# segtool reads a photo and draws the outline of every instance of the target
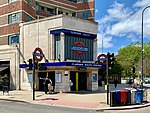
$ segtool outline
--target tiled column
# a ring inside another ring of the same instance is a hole
[[[64,41],[65,35],[62,31],[60,34],[61,46],[61,56],[60,54],[61,58],[60,57],[61,61],[64,61]]]
[[[97,42],[99,40],[95,39],[94,39],[93,46],[93,60],[96,61],[97,61],[97,51],[98,53],[97,49],[98,51]]]

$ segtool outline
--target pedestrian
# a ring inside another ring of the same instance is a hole
[[[50,84],[51,83],[52,85],[52,81],[48,78],[48,75],[44,80],[44,90],[46,95],[49,90],[48,89],[48,84]]]
[[[116,78],[114,79],[114,83],[115,89],[117,86],[117,82],[118,82]]]
[[[50,79],[49,78],[48,88],[49,94],[52,94],[53,92],[52,80]]]
[[[72,88],[73,84],[72,80],[69,80],[70,92],[71,90],[71,86]]]
[[[136,78],[134,78],[133,87],[133,88],[137,89],[135,88],[138,88],[138,80],[137,82]]]

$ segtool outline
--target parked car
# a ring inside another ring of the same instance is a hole
[[[145,84],[150,83],[150,78],[146,77],[145,77],[143,81]]]
[[[127,78],[126,80],[126,84],[133,84],[134,80],[133,78]]]

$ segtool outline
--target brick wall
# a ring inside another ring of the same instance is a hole
[[[12,3],[2,7],[0,7],[0,15],[2,15],[6,14],[20,10],[21,10],[21,2],[16,2]]]
[[[14,33],[18,33],[20,30],[19,23],[14,23],[16,24],[11,24],[7,26],[1,27],[0,28],[0,35],[5,35]]]
[[[0,37],[0,45],[7,45],[8,43],[8,37],[6,36],[4,37]]]
[[[5,16],[0,17],[0,27],[2,25],[6,25],[8,22],[8,16],[7,15]]]
[[[94,9],[94,1],[90,1],[92,2],[88,2],[78,3],[77,5],[77,9],[80,10],[90,9]]]

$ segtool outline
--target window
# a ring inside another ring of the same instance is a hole
[[[89,0],[82,0],[82,2],[87,2]]]
[[[19,34],[14,34],[16,35],[12,35],[8,36],[9,43],[8,41],[8,43],[9,45],[19,43]]]
[[[71,2],[77,3],[77,0],[67,0]]]
[[[15,14],[8,15],[8,20],[9,18],[8,23],[11,24],[9,23],[14,23],[19,22],[20,18],[20,13],[13,13]]]
[[[36,10],[40,12],[44,12],[44,7],[38,4],[36,4]]]
[[[72,16],[75,17],[76,17],[76,13],[72,13]]]
[[[28,21],[32,21],[33,19],[31,16],[27,15]]]
[[[8,3],[11,3],[17,1],[19,0],[8,0]]]
[[[55,9],[47,8],[48,15],[49,14],[54,14],[55,11],[53,10]]]
[[[82,19],[87,19],[88,17],[88,11],[83,11],[82,14]]]
[[[63,12],[62,11],[58,11],[58,14],[63,14]]]
[[[32,0],[27,0],[28,4],[31,5],[32,5]]]

